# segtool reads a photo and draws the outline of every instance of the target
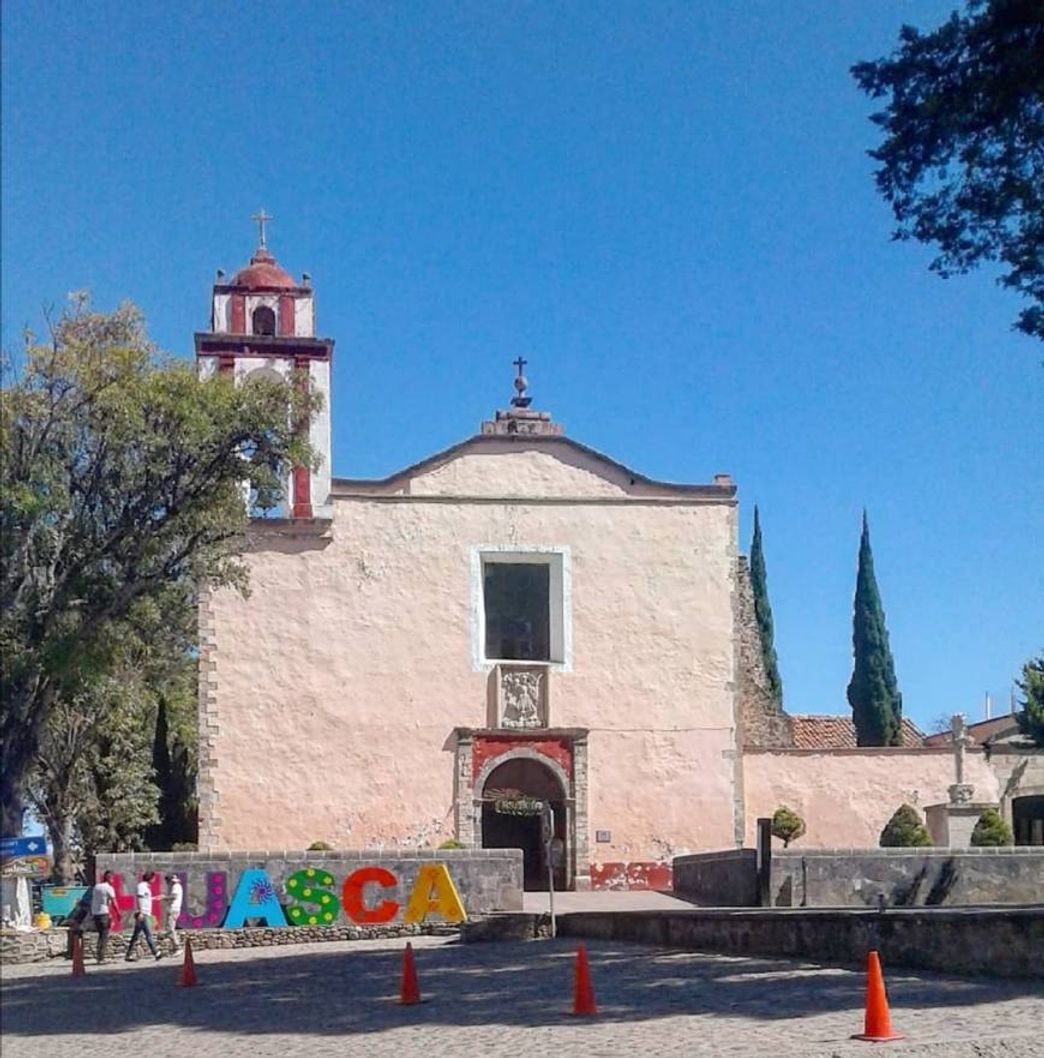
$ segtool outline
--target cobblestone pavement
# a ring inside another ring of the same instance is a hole
[[[169,960],[87,967],[87,978],[72,978],[65,960],[4,968],[2,1058],[108,1058],[112,1053],[225,1058],[393,1058],[501,1058],[534,1055],[562,1058],[607,1058],[611,1056],[849,1057],[877,1052],[877,1045],[849,1040],[862,1029],[863,975],[788,961],[663,951],[636,945],[593,943],[588,948],[600,1012],[595,1020],[569,1017],[575,945],[567,941],[462,945],[442,938],[422,937],[414,945],[425,1004],[403,1008],[396,1003],[403,945],[399,940],[204,952],[197,954],[198,988],[178,988],[178,965]],[[893,972],[886,969],[894,1024],[909,1040],[882,1049],[891,1058],[1026,1058],[1044,1055],[1044,991],[1039,983]]]

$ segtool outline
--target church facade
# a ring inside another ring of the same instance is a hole
[[[247,268],[214,284],[210,331],[195,335],[199,373],[227,372],[244,384],[257,375],[304,370],[327,401],[309,431],[320,469],[293,469],[284,516],[252,522],[249,597],[225,590],[205,593],[201,603],[200,762],[200,846],[231,849],[301,848],[319,840],[339,848],[435,847],[450,839],[468,847],[522,847],[528,888],[545,887],[550,872],[559,888],[666,885],[673,854],[735,847],[751,840],[754,818],[772,812],[780,798],[821,800],[830,836],[881,826],[875,819],[912,774],[909,753],[919,753],[915,795],[928,804],[948,780],[946,750],[879,751],[872,768],[859,755],[825,769],[812,750],[795,747],[794,724],[763,693],[748,576],[738,549],[737,490],[728,474],[690,485],[654,481],[571,438],[548,414],[531,408],[520,364],[514,399],[462,442],[378,481],[334,476],[330,466],[330,381],[334,342],[315,336],[312,288],[281,270],[262,243]],[[827,773],[843,784],[854,766],[867,774],[852,799],[818,787]],[[978,782],[996,786],[984,764]]]

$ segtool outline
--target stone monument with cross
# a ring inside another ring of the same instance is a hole
[[[965,782],[965,756],[966,748],[972,741],[967,732],[967,727],[963,714],[953,714],[951,721],[952,742],[955,765],[955,782],[948,787],[950,803],[956,805],[965,805],[971,803],[974,792],[974,786]]]
[[[981,803],[973,801],[975,787],[966,781],[967,751],[974,741],[969,734],[964,716],[960,713],[952,715],[950,726],[955,780],[948,788],[949,802],[927,806],[925,810],[927,826],[935,845],[956,848],[970,847],[972,833],[982,811],[988,807],[997,808],[996,804]]]

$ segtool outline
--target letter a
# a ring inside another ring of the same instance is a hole
[[[456,923],[466,920],[465,910],[445,864],[441,863],[421,865],[404,916],[404,921],[408,923],[421,923],[429,914],[438,913],[449,922]]]
[[[224,928],[238,928],[243,926],[246,919],[261,920],[269,927],[287,927],[287,922],[275,891],[265,871],[261,869],[252,868],[244,870],[224,923]]]

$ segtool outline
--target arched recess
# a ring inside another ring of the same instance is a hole
[[[1034,846],[1044,846],[1044,786],[1030,786],[1017,790],[1010,803],[1012,833],[1015,845]]]
[[[543,820],[541,814],[514,814],[503,810],[505,800],[513,804],[519,797],[550,803],[554,814],[554,828],[551,854],[556,889],[572,889],[575,873],[575,832],[574,805],[570,778],[558,762],[528,747],[517,747],[484,763],[474,784],[478,845],[487,848],[521,848],[524,859],[524,888],[528,890],[546,890],[548,886],[548,866],[547,849],[543,839]]]
[[[252,334],[274,336],[276,332],[276,318],[274,310],[270,306],[262,305],[254,309],[252,315]]]

